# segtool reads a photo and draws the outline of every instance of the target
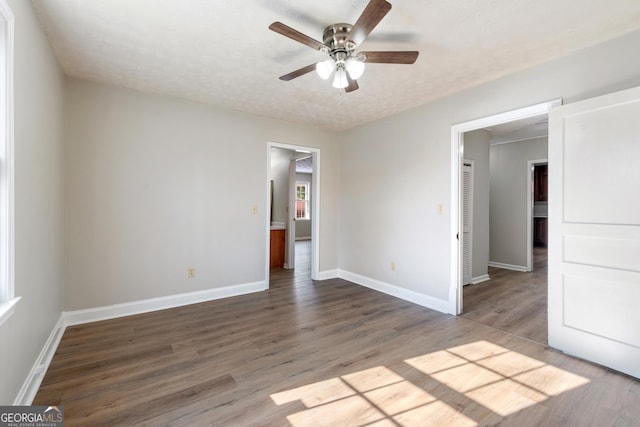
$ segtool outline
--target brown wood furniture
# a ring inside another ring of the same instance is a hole
[[[547,247],[547,237],[548,233],[547,226],[547,218],[534,218],[534,246],[539,247]]]
[[[534,201],[548,201],[548,165],[539,165],[534,167]]]
[[[284,266],[285,252],[285,229],[272,229],[270,232],[270,268],[281,268]]]
[[[548,165],[539,165],[534,167],[534,203],[542,202],[547,203],[548,199]],[[547,239],[548,232],[547,221],[548,221],[546,217],[535,217],[533,227],[533,242],[535,247],[547,247],[548,237]]]

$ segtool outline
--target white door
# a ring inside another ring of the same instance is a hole
[[[463,286],[472,282],[472,240],[473,232],[472,228],[473,222],[473,161],[468,160],[464,160],[463,167],[463,237],[462,241],[463,247]]]
[[[289,188],[287,214],[288,215],[287,222],[285,257],[285,269],[295,269],[295,222],[296,208],[295,210],[296,202],[296,154],[294,150],[291,157],[289,168]]]
[[[550,114],[549,169],[549,298],[548,302],[549,344],[562,351],[640,378],[640,168],[637,163],[640,158],[640,87],[555,108]]]

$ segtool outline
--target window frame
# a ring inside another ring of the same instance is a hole
[[[297,181],[295,185],[296,185],[295,193],[296,197],[295,200],[296,204],[295,211],[295,221],[304,220],[310,220],[310,194],[309,196],[310,183],[305,181]],[[298,211],[297,206],[299,201],[304,201],[305,208],[304,210],[305,214],[302,218],[298,216]],[[298,187],[304,187],[305,199],[298,199]]]
[[[5,102],[0,104],[0,178],[0,326],[10,317],[20,297],[15,297],[14,278],[14,29],[15,17],[5,0],[0,0],[0,93]]]

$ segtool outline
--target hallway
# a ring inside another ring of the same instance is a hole
[[[462,317],[484,324],[545,345],[548,343],[547,305],[547,248],[535,247],[534,252],[534,271],[528,273],[489,267],[489,274],[491,280],[474,285],[469,285],[464,288],[464,307]]]
[[[311,240],[301,240],[295,242],[295,269],[274,268],[270,270],[270,288],[282,286],[291,286],[298,287],[312,284],[311,277]]]

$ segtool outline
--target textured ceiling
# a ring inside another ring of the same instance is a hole
[[[528,140],[548,136],[548,114],[522,119],[485,128],[483,128],[491,134],[491,144],[499,144],[509,142],[514,142]]]
[[[32,0],[64,72],[70,76],[146,91],[177,96],[231,109],[338,130],[346,129],[408,109],[461,90],[640,28],[640,0],[390,0],[394,7],[361,46],[362,50],[420,50],[420,56],[414,65],[368,64],[357,91],[345,95],[312,72],[290,82],[279,81],[278,76],[324,59],[323,54],[267,29],[272,22],[280,21],[316,39],[321,39],[324,26],[340,22],[354,23],[369,0]]]
[[[305,173],[309,174],[312,173],[313,169],[312,162],[312,158],[311,156],[301,159],[297,160],[296,163],[296,172],[301,173]]]

